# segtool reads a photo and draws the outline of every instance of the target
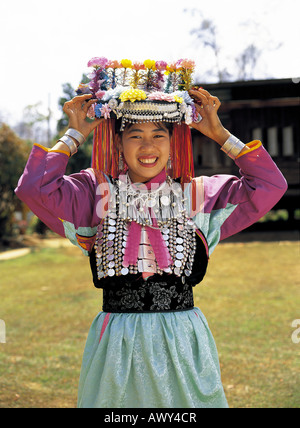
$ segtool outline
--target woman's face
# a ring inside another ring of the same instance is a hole
[[[148,123],[137,123],[125,128],[124,132],[119,136],[117,136],[119,145],[129,169],[129,175],[132,182],[146,182],[160,173],[165,167],[168,161],[170,150],[170,135],[168,130],[163,123],[156,123],[150,122]]]

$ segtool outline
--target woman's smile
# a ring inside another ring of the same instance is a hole
[[[140,156],[139,158],[138,156],[138,160],[143,166],[147,167],[150,167],[155,166],[158,160],[158,157],[156,156]]]
[[[147,123],[138,123],[130,125],[123,131],[122,136],[119,137],[119,145],[129,169],[129,175],[133,183],[134,182],[145,182],[151,179],[160,173],[166,166],[168,161],[170,150],[170,133],[164,123],[156,123],[151,122]]]

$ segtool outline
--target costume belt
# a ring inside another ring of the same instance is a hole
[[[190,284],[183,284],[181,279],[171,274],[166,282],[159,279],[158,274],[145,280],[142,276],[130,275],[128,280],[117,278],[115,282],[112,279],[110,286],[103,288],[103,312],[124,312],[128,313],[135,312],[156,312],[175,311],[192,309],[194,307],[193,290]]]

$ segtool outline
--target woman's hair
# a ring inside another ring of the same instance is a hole
[[[161,121],[163,122],[153,122],[155,126],[159,127],[161,123],[168,131],[170,137],[172,137],[173,131],[173,123],[165,122]],[[120,131],[122,119],[116,119],[115,122],[115,133],[119,135],[120,135],[125,131]],[[127,123],[125,127],[125,129],[128,129],[135,124],[132,123]]]

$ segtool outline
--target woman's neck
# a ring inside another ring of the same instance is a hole
[[[150,179],[146,179],[142,181],[133,181],[131,177],[130,171],[128,171],[128,174],[130,179],[132,183],[133,184],[138,185],[136,184],[142,183],[148,187],[148,186],[150,187],[152,183],[156,183],[160,184],[164,182],[165,181],[167,176],[166,174],[166,170],[164,168],[160,173]]]

